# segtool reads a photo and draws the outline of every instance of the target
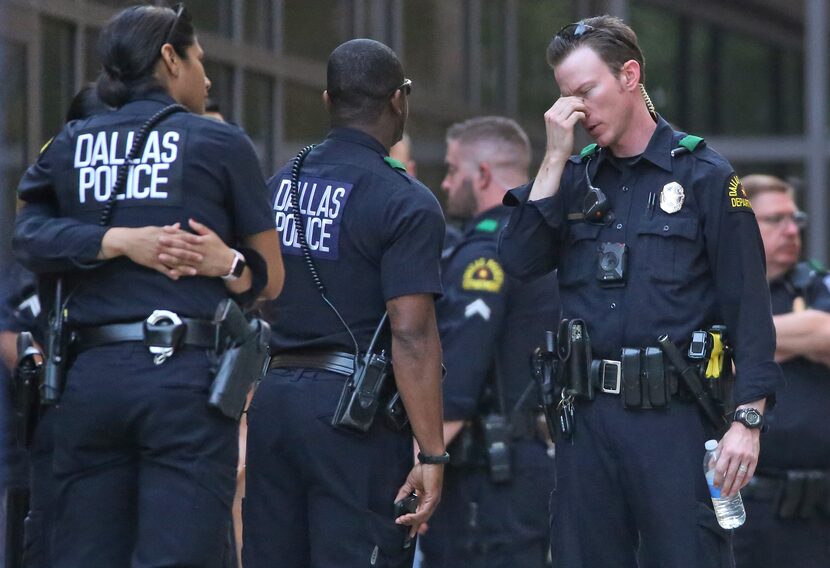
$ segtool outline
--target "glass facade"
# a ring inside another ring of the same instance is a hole
[[[187,3],[206,53],[206,70],[213,83],[211,94],[228,120],[241,124],[252,138],[266,175],[271,173],[301,146],[322,139],[329,124],[320,98],[325,85],[325,61],[332,48],[352,37],[374,37],[395,48],[414,83],[409,128],[421,179],[438,193],[443,172],[444,132],[452,122],[479,114],[506,114],[517,118],[530,133],[538,162],[544,147],[543,115],[559,94],[545,59],[545,49],[555,31],[591,10],[607,11],[606,2],[582,0],[200,0]],[[740,9],[726,6],[718,17],[664,0],[628,0],[626,15],[638,33],[646,56],[647,86],[659,112],[679,128],[707,137],[804,136],[804,53],[798,38],[804,29],[769,19],[768,28],[740,26]],[[0,165],[4,202],[12,202],[11,192],[22,169],[34,159],[41,144],[60,129],[67,104],[76,90],[97,76],[100,64],[96,51],[98,31],[117,8],[134,4],[136,0],[51,0],[47,3],[24,0],[1,0],[11,11],[0,22],[0,43],[5,53],[3,75],[6,86],[0,126],[4,135]],[[804,168],[799,156],[782,160],[761,158],[741,161],[739,171],[762,169],[782,176],[802,175]]]

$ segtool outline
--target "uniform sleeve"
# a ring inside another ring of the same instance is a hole
[[[426,293],[440,295],[442,291],[440,272],[440,258],[444,239],[445,221],[439,205],[427,188],[421,186],[396,190],[388,202],[384,216],[384,245],[380,266],[382,291],[385,300],[406,295]]]
[[[475,241],[463,247],[452,259],[445,276],[445,294],[438,303],[439,324],[445,366],[447,373],[444,383],[444,410],[445,420],[467,420],[474,416],[497,350],[497,342],[504,324],[507,302],[508,284],[496,250],[496,241]]]
[[[712,264],[718,300],[735,354],[736,377],[735,386],[735,404],[741,404],[766,398],[769,409],[774,403],[774,394],[782,379],[781,369],[774,359],[776,342],[769,290],[766,278],[764,249],[757,223],[739,180],[732,170],[718,168],[717,173],[712,174],[712,184],[706,186],[707,217],[704,228],[708,255]]]
[[[108,228],[81,222],[77,220],[61,217],[53,183],[54,176],[62,175],[57,161],[63,152],[71,155],[63,135],[59,135],[24,175],[18,188],[18,196],[25,204],[16,218],[13,240],[13,251],[19,262],[35,273],[44,273],[93,268],[101,264],[97,259],[103,237]]]
[[[830,312],[830,274],[817,274],[814,280],[811,284],[809,292],[809,307],[826,312]]]
[[[533,182],[509,191],[505,196],[503,203],[514,208],[500,236],[499,245],[499,254],[504,264],[505,270],[511,275],[523,281],[530,281],[554,270],[558,265],[564,232],[566,229],[563,190],[567,185],[566,173],[572,168],[566,168],[559,190],[554,196],[536,201],[528,201]]]
[[[228,126],[229,130],[224,144],[213,149],[217,154],[216,158],[223,163],[229,192],[228,198],[232,209],[235,232],[239,240],[275,228],[274,218],[268,201],[268,192],[253,145],[248,137],[239,128]]]

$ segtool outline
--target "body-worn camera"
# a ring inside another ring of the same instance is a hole
[[[511,441],[511,431],[510,424],[506,416],[499,414],[488,414],[482,418],[483,431],[489,469],[491,480],[496,483],[507,482],[512,478],[510,449]]]
[[[624,284],[625,280],[627,264],[627,246],[623,243],[618,243],[606,242],[600,244],[599,249],[597,271],[597,279],[605,286],[620,286]]]

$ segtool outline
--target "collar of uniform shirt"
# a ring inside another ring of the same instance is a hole
[[[474,232],[482,221],[486,219],[491,218],[497,222],[509,214],[509,208],[504,205],[498,205],[483,212],[464,222],[462,228],[465,234],[466,233]]]
[[[357,129],[346,127],[335,127],[330,130],[326,137],[343,141],[359,144],[378,152],[383,156],[387,156],[388,152],[380,142],[369,134]]]
[[[663,169],[668,172],[672,172],[671,151],[677,145],[674,141],[674,132],[670,125],[661,117],[658,115],[657,127],[650,140],[646,148],[640,157]],[[600,153],[598,162],[609,161],[616,169],[621,170],[620,166],[606,149]]]

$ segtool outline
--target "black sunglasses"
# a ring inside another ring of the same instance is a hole
[[[405,95],[408,96],[411,94],[412,88],[412,82],[409,78],[405,78],[402,84],[393,89],[390,94],[393,94],[399,90],[403,90]]]
[[[178,24],[185,12],[185,7],[183,3],[178,3],[172,8],[175,12],[175,17],[170,27],[168,32],[162,45],[167,44],[172,42],[173,36]]]
[[[596,31],[596,27],[580,22],[575,22],[563,26],[556,34],[557,37],[564,37],[568,36],[572,38],[578,38],[589,32]]]

